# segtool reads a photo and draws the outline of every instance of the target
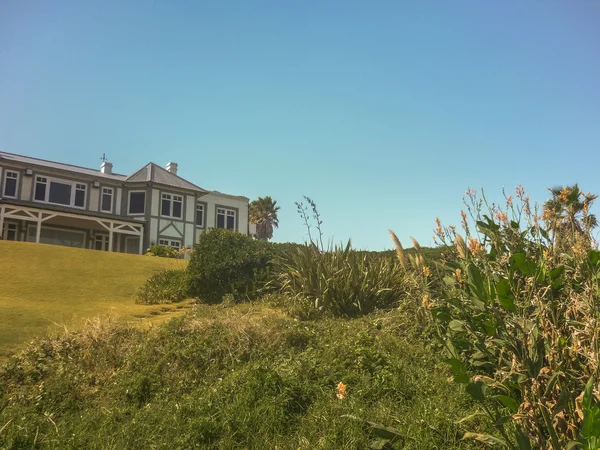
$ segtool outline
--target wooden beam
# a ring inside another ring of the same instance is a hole
[[[4,229],[4,219],[5,205],[0,205],[0,239],[4,238],[3,237]]]

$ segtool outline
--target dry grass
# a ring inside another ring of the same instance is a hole
[[[116,316],[122,321],[161,321],[171,316],[164,313],[180,311],[172,305],[168,310],[164,305],[148,306],[135,304],[135,295],[140,286],[153,274],[161,270],[185,267],[186,261],[180,260],[111,253],[31,243],[0,241],[0,362],[35,337],[43,335],[66,325],[70,328],[79,326],[86,318],[109,315]]]

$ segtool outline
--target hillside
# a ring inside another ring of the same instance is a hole
[[[60,326],[77,326],[83,319],[100,315],[115,315],[124,320],[138,320],[157,315],[163,308],[135,304],[135,293],[148,277],[160,270],[185,266],[186,261],[87,250],[48,245],[5,241],[0,241],[0,362],[16,349],[32,339]]]

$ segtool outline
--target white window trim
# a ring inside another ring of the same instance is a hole
[[[183,219],[183,212],[184,208],[183,195],[169,193],[167,192],[162,192],[160,198],[160,217],[166,217],[179,219]],[[181,216],[173,216],[173,208],[175,200],[175,197],[178,197],[181,204]],[[163,214],[162,205],[164,200],[169,200],[169,214],[167,215]],[[169,198],[163,198],[167,196]]]
[[[111,213],[113,212],[114,200],[114,188],[108,187],[103,187],[101,188],[100,199],[100,211],[103,212]],[[110,209],[108,210],[102,209],[103,204],[104,190],[106,190],[110,191],[111,200],[110,205]]]
[[[195,226],[199,228],[204,228],[206,219],[206,205],[203,203],[197,202],[196,205],[196,214],[194,217]],[[200,224],[197,223],[197,213],[199,209],[200,206],[202,209],[202,223]]]
[[[87,204],[88,184],[84,182],[61,179],[45,175],[38,175],[34,178],[32,190],[32,198],[34,202],[74,208],[82,210],[86,209]],[[51,181],[52,182],[69,185],[71,186],[71,196],[69,205],[51,202],[49,201]],[[39,200],[35,198],[35,193],[39,177],[46,179],[45,200]],[[75,206],[75,197],[77,189],[77,185],[85,186],[84,206]]]
[[[129,216],[143,216],[145,215],[147,198],[146,197],[146,191],[144,190],[129,190],[128,193],[127,214]],[[134,193],[144,193],[145,197],[144,198],[144,211],[141,213],[132,213],[130,212],[131,206],[131,194],[133,194]]]
[[[158,243],[158,245],[163,246],[165,246],[173,248],[179,251],[182,247],[182,241],[180,240],[168,238],[159,238]]]
[[[216,216],[215,227],[219,228],[218,227],[218,221],[219,211],[223,211],[225,216],[224,225],[223,229],[228,229],[227,226],[227,217],[229,216],[233,216],[234,218],[234,224],[233,231],[237,231],[237,211],[234,209],[220,206],[216,208]],[[229,213],[233,213],[234,214],[229,214]]]
[[[68,228],[54,226],[42,225],[41,226],[41,230],[47,229],[51,230],[64,231],[72,233],[79,234],[83,235],[83,246],[79,248],[85,249],[88,241],[88,237],[86,232],[84,231]],[[36,226],[40,226],[35,224],[28,224],[26,229],[25,240],[29,242],[32,242],[28,240],[30,236],[30,228],[36,229]]]
[[[2,194],[0,197],[11,198],[17,199],[19,195],[19,189],[20,173],[17,171],[8,169],[4,169],[4,173],[2,188]],[[5,190],[6,192],[6,182],[8,178],[9,173],[18,175],[16,177],[11,177],[11,179],[15,179],[16,181],[15,191],[15,195],[13,196],[6,195]]]

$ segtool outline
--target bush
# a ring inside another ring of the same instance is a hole
[[[287,256],[277,260],[279,290],[292,298],[296,306],[320,310],[335,316],[354,316],[367,313],[377,309],[384,309],[396,306],[401,299],[415,292],[420,292],[420,285],[416,276],[401,269],[396,261],[384,256],[368,254],[352,250],[350,242],[344,247],[340,246],[332,247],[326,251],[322,251],[314,244],[299,246]]]
[[[169,258],[178,258],[180,252],[173,248],[168,246],[158,245],[152,245],[146,255],[149,256],[153,256]]]
[[[516,201],[507,196],[505,209],[487,203],[484,197],[480,200],[474,191],[469,189],[467,206],[475,223],[471,225],[463,211],[464,238],[451,227],[444,229],[438,221],[437,236],[444,242],[455,247],[455,260],[440,266],[438,274],[445,287],[432,294],[432,301],[428,306],[449,356],[448,361],[456,383],[463,384],[470,395],[481,404],[484,411],[496,428],[497,437],[467,433],[467,437],[512,448],[527,449],[600,448],[600,402],[598,398],[600,319],[600,252],[591,247],[590,231],[596,219],[586,213],[595,196],[570,195],[577,186],[557,190],[556,197],[564,203],[565,216],[558,216],[557,201],[547,202],[543,218],[551,219],[543,223],[537,213],[533,212],[521,187],[517,188]],[[575,215],[574,202],[581,202],[581,219]],[[568,220],[569,227],[557,226]],[[548,213],[549,204],[555,209]]]
[[[155,304],[177,302],[182,300],[188,297],[189,285],[189,277],[187,271],[180,269],[175,269],[171,270],[164,270],[154,275],[146,281],[137,294],[137,303]]]
[[[199,243],[195,245],[187,270],[191,281],[191,293],[205,301],[212,303],[222,301],[224,295],[229,294],[237,301],[245,299],[254,298],[267,279],[273,254],[271,248],[268,243],[254,240],[250,237],[226,229],[211,229],[201,236]]]

